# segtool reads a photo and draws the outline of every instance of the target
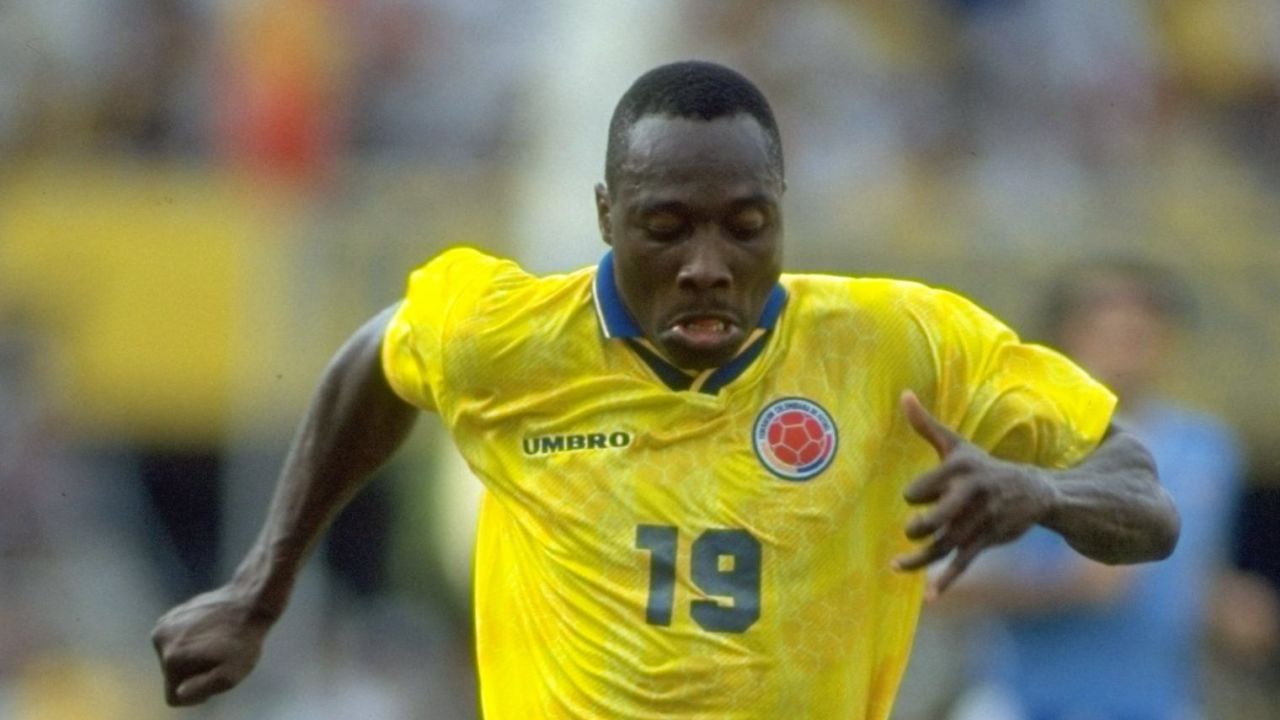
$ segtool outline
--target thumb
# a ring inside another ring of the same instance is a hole
[[[935,450],[941,458],[945,458],[961,441],[960,436],[938,420],[926,410],[913,391],[905,389],[900,397],[901,409],[915,432],[929,443]]]
[[[212,696],[230,689],[235,685],[236,681],[220,670],[216,669],[185,680],[176,688],[175,695],[178,705],[191,705],[201,703]]]

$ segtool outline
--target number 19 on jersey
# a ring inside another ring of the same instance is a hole
[[[760,617],[761,561],[761,545],[753,535],[743,529],[707,529],[692,542],[689,561],[690,577],[697,588],[714,599],[695,599],[690,602],[689,612],[694,621],[706,631],[740,633],[748,629]],[[667,626],[671,624],[675,602],[678,531],[674,526],[654,525],[638,525],[636,535],[636,547],[649,553],[649,589],[645,617],[649,624]]]

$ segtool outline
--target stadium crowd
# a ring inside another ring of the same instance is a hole
[[[1221,516],[1219,570],[1231,569],[1237,592],[1206,602],[1199,668],[1207,717],[1252,720],[1280,704],[1279,560],[1274,552],[1280,507],[1280,438],[1271,417],[1280,399],[1280,322],[1280,6],[1269,0],[656,0],[641,2],[451,0],[11,0],[0,7],[0,719],[166,718],[146,630],[163,607],[221,580],[255,529],[294,421],[326,355],[367,314],[399,297],[407,270],[446,245],[470,242],[550,271],[593,262],[598,253],[589,190],[601,173],[608,109],[637,71],[668,58],[701,57],[735,66],[760,84],[777,110],[788,159],[789,268],[912,277],[963,290],[1034,337],[1041,291],[1070,264],[1100,256],[1142,257],[1180,275],[1197,308],[1157,382],[1161,393],[1216,419],[1242,451]],[[452,718],[475,714],[467,612],[469,529],[477,488],[444,448],[439,428],[426,423],[409,453],[340,518],[257,675],[238,692],[185,716],[211,718]],[[1009,624],[977,610],[928,609],[899,717],[960,718]]]

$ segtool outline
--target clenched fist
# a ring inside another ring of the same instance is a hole
[[[265,636],[273,622],[272,618],[256,610],[235,587],[225,586],[195,597],[172,609],[159,619],[151,636],[164,673],[166,701],[170,706],[187,706],[202,703],[211,696],[233,688],[246,677],[257,663]]]

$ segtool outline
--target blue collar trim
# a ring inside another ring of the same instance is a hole
[[[593,296],[598,317],[604,337],[625,339],[628,345],[671,390],[689,390],[694,379],[645,347],[638,340],[644,336],[641,328],[625,307],[619,294],[614,273],[612,251],[608,251],[599,263],[593,285]],[[715,370],[698,391],[713,395],[744,372],[762,353],[770,333],[776,326],[787,300],[787,292],[779,282],[771,291],[756,326],[767,331],[729,363]]]
[[[613,254],[610,249],[603,257],[598,265],[593,285],[593,293],[597,314],[605,338],[639,338],[644,336],[641,328],[625,307],[618,290],[613,268]],[[776,325],[787,299],[787,293],[784,287],[779,283],[772,288],[756,327],[771,331]]]
[[[593,293],[598,317],[605,338],[632,338],[643,337],[643,332],[623,303],[617,287],[613,267],[613,251],[607,251],[598,266],[593,287]]]

